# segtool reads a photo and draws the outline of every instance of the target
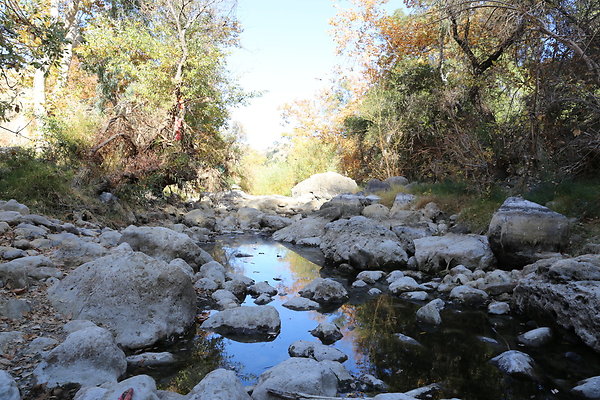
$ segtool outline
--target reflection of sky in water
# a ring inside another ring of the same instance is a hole
[[[320,343],[319,339],[312,336],[309,331],[313,329],[321,322],[327,321],[331,322],[347,320],[341,309],[325,314],[314,311],[294,311],[282,306],[288,300],[297,296],[297,292],[313,279],[319,276],[320,267],[279,244],[272,242],[265,245],[260,238],[256,238],[256,243],[233,245],[230,241],[229,246],[223,248],[227,263],[237,272],[245,275],[259,282],[266,281],[272,286],[278,289],[283,296],[275,296],[275,300],[269,304],[278,310],[281,320],[281,332],[273,342],[249,343],[242,343],[227,339],[225,341],[225,348],[233,363],[241,366],[240,375],[245,377],[259,374],[265,370],[289,358],[288,348],[295,340],[304,340]],[[332,345],[350,357],[343,365],[351,372],[359,372],[359,366],[355,360],[365,358],[360,354],[353,354],[356,350],[351,339],[351,332],[341,327],[345,337]],[[254,299],[248,295],[243,305],[254,306]],[[254,256],[252,257],[235,257],[236,252]]]

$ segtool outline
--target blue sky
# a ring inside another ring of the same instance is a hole
[[[241,48],[235,50],[229,59],[230,69],[246,90],[263,92],[262,96],[251,100],[248,105],[232,110],[232,120],[240,124],[246,133],[249,145],[257,149],[265,149],[278,139],[285,128],[281,124],[279,106],[296,99],[309,97],[328,82],[334,66],[339,62],[335,54],[335,45],[329,32],[331,28],[328,21],[337,13],[332,0],[239,0],[237,14],[244,30],[241,36]],[[390,1],[400,6],[400,0]],[[341,5],[348,4],[341,0]]]

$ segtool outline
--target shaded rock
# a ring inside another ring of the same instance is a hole
[[[188,395],[187,400],[251,400],[245,389],[234,371],[222,369],[217,369],[206,375],[192,390]]]
[[[377,296],[383,293],[382,292],[380,289],[376,288],[372,288],[367,291],[368,295],[373,296]]]
[[[273,233],[272,238],[276,240],[298,244],[302,244],[311,245],[311,242],[306,241],[312,238],[319,238],[325,233],[325,227],[330,221],[329,219],[318,217],[308,217],[294,223]]]
[[[448,234],[444,236],[436,236],[426,237],[414,240],[415,248],[415,257],[419,269],[428,272],[437,272],[460,264],[472,269],[480,269],[484,270],[489,269],[494,265],[495,259],[490,247],[486,236],[473,235]]]
[[[240,302],[239,298],[234,294],[224,289],[220,289],[215,291],[212,295],[212,299],[217,303],[219,309],[224,310],[238,307]]]
[[[31,307],[27,301],[21,299],[9,298],[11,299],[0,298],[0,317],[11,319],[21,319],[25,315],[31,311]]]
[[[43,237],[48,234],[48,229],[44,227],[30,224],[22,222],[13,231],[16,237],[17,238],[22,239],[31,240]]]
[[[26,215],[30,214],[30,212],[29,208],[25,205],[20,203],[14,199],[11,199],[7,201],[0,201],[0,210],[5,211],[10,211],[17,212],[22,215]]]
[[[417,320],[421,322],[432,325],[439,325],[442,321],[441,317],[440,312],[445,306],[444,301],[440,299],[435,299],[430,302],[424,306],[417,310],[416,315]]]
[[[387,275],[382,271],[362,271],[357,275],[356,279],[361,280],[367,283],[372,284],[373,284],[382,279]]]
[[[539,259],[538,253],[559,251],[566,247],[569,237],[569,220],[564,216],[536,203],[528,201],[518,197],[508,197],[492,217],[487,234],[489,238],[490,245],[501,265],[506,265],[512,268],[529,264]]]
[[[56,339],[51,338],[47,337],[38,337],[31,341],[28,346],[27,351],[33,354],[38,354],[55,346],[59,343]]]
[[[553,334],[551,328],[547,327],[541,327],[524,333],[517,337],[518,342],[523,344],[529,347],[540,347],[550,342],[553,338]]]
[[[291,357],[298,357],[311,358],[317,361],[330,361],[343,362],[348,359],[347,355],[335,348],[319,343],[299,340],[289,345],[288,352]]]
[[[296,297],[289,300],[282,305],[285,307],[294,310],[299,311],[316,310],[320,308],[320,304],[316,302],[307,298],[301,297]]]
[[[316,278],[301,290],[298,292],[301,296],[315,301],[320,304],[337,304],[345,302],[348,298],[348,294],[345,288],[340,283],[328,278],[324,279],[322,278]]]
[[[386,383],[381,380],[370,374],[365,374],[360,377],[360,381],[365,384],[370,388],[373,390],[380,391],[384,391],[388,389],[388,387]]]
[[[415,346],[420,347],[422,347],[422,344],[415,339],[409,336],[405,335],[401,333],[395,333],[394,336],[396,336],[399,340],[399,341],[405,345]]]
[[[289,392],[296,392],[321,396],[334,397],[337,393],[337,378],[333,371],[324,364],[309,358],[299,358],[293,357],[273,367],[261,374],[251,397],[255,400],[277,400],[278,398],[268,394],[268,390],[272,389]]]
[[[92,327],[97,327],[97,325],[92,322],[88,320],[74,320],[67,322],[63,327],[63,331],[69,334],[74,332],[80,330]]]
[[[358,186],[354,180],[334,172],[327,172],[325,173],[316,174],[301,182],[292,188],[292,197],[299,197],[304,196],[319,199],[329,199],[337,195],[345,193],[353,193],[358,190]]]
[[[421,227],[413,227],[402,225],[396,225],[392,227],[392,231],[396,234],[400,242],[405,249],[409,254],[414,254],[415,250],[414,240],[426,237],[432,236],[433,232],[429,228]]]
[[[98,387],[92,386],[86,386],[81,388],[76,394],[74,400],[114,400],[119,399],[122,394],[129,389],[133,389],[133,400],[160,400],[154,379],[146,375],[139,375],[127,379],[117,383],[106,383]]]
[[[531,266],[534,272],[528,275],[520,281],[513,293],[513,299],[517,310],[531,316],[550,319],[566,329],[571,329],[589,346],[600,352],[600,315],[597,311],[600,307],[600,280],[597,280],[597,274],[600,270],[600,255],[588,255],[564,260],[542,260]],[[580,280],[567,281],[565,277],[576,277]]]
[[[492,295],[498,295],[502,293],[512,293],[517,284],[517,281],[511,277],[511,276],[507,271],[499,270],[495,270],[486,274],[482,284],[479,288],[483,290]]]
[[[416,301],[426,301],[429,296],[427,292],[423,291],[413,291],[409,292],[405,292],[400,294],[400,297],[407,300]]]
[[[600,376],[597,376],[585,379],[577,383],[577,385],[570,391],[573,393],[585,399],[595,400],[600,399]]]
[[[376,220],[383,220],[389,218],[390,209],[382,204],[373,204],[365,207],[362,211],[362,215],[368,218]]]
[[[357,280],[353,282],[352,285],[353,288],[363,288],[369,285],[364,281],[362,280]]]
[[[54,267],[54,263],[48,258],[44,256],[26,256],[4,263],[0,264],[0,280],[3,280],[6,285],[12,288],[23,288],[29,286],[29,277],[33,278],[37,276],[40,268],[45,267]]]
[[[4,222],[12,226],[16,225],[22,221],[23,219],[23,215],[16,211],[0,211],[0,222]]]
[[[98,243],[94,243],[83,240],[76,236],[75,238],[62,240],[58,249],[52,253],[51,257],[58,263],[63,264],[68,267],[75,267],[98,258],[102,257],[108,253],[107,249]]]
[[[403,272],[399,270],[396,270],[389,273],[386,278],[386,282],[390,284],[395,281],[405,276]]]
[[[131,225],[122,231],[122,235],[121,242],[126,242],[131,246],[134,251],[140,251],[151,256],[163,261],[169,262],[174,259],[181,258],[194,268],[196,268],[213,260],[210,255],[195,244],[187,235],[162,227],[138,227]]]
[[[285,217],[276,215],[264,214],[261,219],[260,224],[261,227],[267,228],[271,230],[280,230],[292,224],[293,220],[290,218]]]
[[[399,294],[405,292],[411,292],[416,291],[420,289],[420,285],[411,277],[406,276],[393,281],[389,286],[389,290],[394,294]]]
[[[509,350],[493,358],[491,362],[499,368],[503,372],[509,375],[517,377],[534,379],[536,378],[535,369],[535,361],[528,355],[516,350]]]
[[[19,331],[10,331],[6,332],[0,332],[0,355],[6,355],[9,351],[14,349],[15,343],[24,343],[24,338],[23,333]]]
[[[491,302],[488,306],[488,313],[494,315],[505,315],[509,313],[510,311],[510,306],[507,302],[503,302],[493,301],[495,302]]]
[[[321,340],[321,342],[327,345],[332,344],[344,337],[336,325],[328,322],[324,322],[319,324],[316,328],[310,331],[311,334]]]
[[[179,268],[136,251],[135,253],[118,253],[100,258],[80,266],[58,284],[49,289],[48,294],[53,305],[62,313],[78,319],[87,319],[104,326],[114,333],[119,344],[127,348],[138,348],[148,346],[173,334],[180,334],[194,322],[196,297],[190,278]]]
[[[202,278],[206,278],[211,280],[215,282],[220,288],[224,283],[226,278],[225,275],[226,270],[224,266],[219,263],[215,261],[211,261],[206,263],[201,266],[198,273],[198,277]]]
[[[177,267],[189,277],[193,280],[194,278],[194,271],[192,267],[183,260],[178,258],[171,261],[169,263],[170,266]]]
[[[144,353],[133,355],[126,357],[126,359],[128,366],[143,367],[149,367],[169,365],[175,363],[176,360],[173,354],[168,352],[161,352],[159,353],[151,352]]]
[[[183,216],[183,221],[186,225],[191,226],[195,226],[212,230],[215,226],[216,221],[214,217],[208,213],[203,210],[199,209],[195,209],[190,211]]]
[[[464,285],[454,287],[450,293],[450,298],[455,301],[472,305],[480,305],[486,302],[488,298],[488,294],[484,291]]]
[[[325,233],[321,240],[320,248],[327,259],[335,263],[347,263],[359,269],[373,269],[406,265],[408,257],[398,240],[397,236],[388,229],[372,220],[361,216],[357,216],[346,220],[340,220],[327,224],[325,228]]]
[[[273,296],[277,294],[278,291],[267,282],[263,281],[264,282],[259,282],[252,285],[248,287],[248,292],[254,297],[261,296],[259,295],[265,294],[269,296]]]
[[[269,303],[273,301],[273,298],[269,295],[265,293],[264,293],[260,295],[255,299],[254,303],[258,305],[264,305]]]
[[[92,327],[71,333],[62,343],[47,354],[44,361],[35,368],[34,373],[37,384],[44,384],[50,388],[72,383],[77,383],[83,385],[97,385],[107,382],[115,382],[125,372],[127,364],[124,353],[116,344],[112,335],[108,330],[97,327]]]
[[[194,288],[209,292],[213,292],[217,290],[219,288],[219,284],[213,280],[212,280],[208,278],[200,278],[196,280],[194,284]]]
[[[387,182],[385,182],[375,178],[369,180],[365,186],[364,191],[368,193],[384,192],[392,190],[391,189],[391,184]]]
[[[384,182],[385,182],[393,186],[405,186],[409,183],[408,179],[403,176],[393,176],[385,179]]]
[[[243,306],[221,311],[213,315],[201,324],[201,328],[214,331],[223,335],[246,336],[275,336],[279,334],[281,323],[279,314],[274,307],[266,305],[253,307]]]
[[[416,200],[416,196],[406,193],[398,193],[395,198],[392,207],[390,211],[390,217],[393,218],[400,214],[401,211],[405,211],[410,209],[415,201]]]
[[[5,400],[21,400],[20,392],[16,383],[13,377],[7,372],[3,370],[0,370],[0,399]]]
[[[246,207],[242,207],[237,212],[237,218],[239,223],[240,229],[245,230],[256,229],[260,229],[262,220],[264,213],[254,208]]]
[[[122,236],[120,232],[113,230],[104,230],[100,236],[99,235],[100,244],[107,247],[116,247],[119,243]]]

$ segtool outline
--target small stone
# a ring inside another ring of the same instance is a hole
[[[377,296],[383,293],[382,292],[380,289],[376,288],[372,288],[368,290],[368,295],[373,296]]]
[[[269,303],[273,301],[273,298],[269,295],[266,293],[262,293],[254,302],[255,304],[260,305],[264,305]]]
[[[360,381],[364,383],[374,390],[379,391],[383,391],[387,390],[388,386],[386,383],[381,380],[370,374],[366,374],[360,377]]]
[[[445,304],[443,300],[439,299],[435,299],[419,309],[416,314],[417,320],[428,324],[435,325],[439,325],[442,321],[440,311],[444,308]]]
[[[369,285],[364,281],[362,280],[357,280],[353,282],[352,285],[353,288],[363,288]]]
[[[340,331],[336,325],[328,322],[324,322],[319,324],[316,328],[309,332],[312,334],[312,335],[320,339],[323,343],[327,345],[332,344],[341,339],[343,335]]]
[[[309,299],[302,297],[295,297],[283,304],[284,307],[294,310],[298,311],[302,311],[315,310],[319,309],[320,307],[319,303]]]
[[[427,300],[428,296],[428,293],[424,291],[415,291],[411,292],[405,292],[401,294],[400,293],[400,297],[407,300],[416,301],[423,301]]]
[[[551,328],[547,327],[542,327],[532,330],[518,336],[517,339],[518,341],[526,346],[531,347],[540,347],[550,342],[553,336]]]
[[[504,302],[494,301],[488,305],[488,313],[494,315],[504,315],[509,313],[510,311],[510,306],[508,303]]]

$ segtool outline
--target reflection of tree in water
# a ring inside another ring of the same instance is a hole
[[[241,366],[231,362],[231,356],[226,354],[225,347],[225,338],[206,332],[199,331],[193,341],[193,348],[184,354],[179,354],[180,357],[185,357],[185,367],[180,370],[166,385],[162,385],[161,389],[177,392],[183,394],[187,394],[196,385],[210,372],[219,368],[225,368],[235,370],[240,378],[252,379],[253,377],[240,376]]]
[[[319,272],[321,267],[307,260],[297,253],[287,249],[285,249],[285,256],[276,259],[280,263],[285,263],[289,269],[293,277],[293,280],[287,288],[289,293],[296,293],[303,288],[310,282],[316,278],[320,277]]]
[[[489,324],[485,314],[474,312],[455,313],[443,312],[444,323],[439,330],[426,332],[419,328],[415,320],[416,305],[386,296],[381,296],[376,299],[355,307],[353,312],[347,312],[348,318],[355,318],[355,329],[348,334],[353,336],[356,356],[361,353],[367,356],[372,368],[371,372],[389,384],[392,391],[404,391],[435,382],[445,382],[448,390],[444,395],[459,396],[464,399],[524,399],[535,392],[535,384],[527,382],[510,382],[511,396],[506,396],[507,387],[500,372],[488,362],[496,353],[475,337],[485,333]],[[393,334],[400,333],[413,337],[423,344],[424,347],[405,345]],[[363,362],[362,367],[368,366]]]

